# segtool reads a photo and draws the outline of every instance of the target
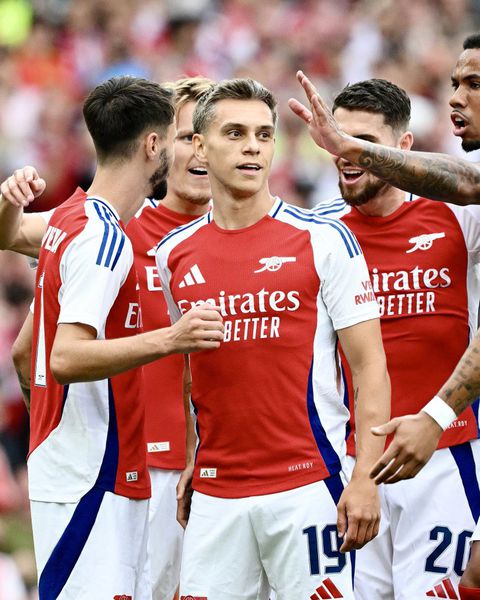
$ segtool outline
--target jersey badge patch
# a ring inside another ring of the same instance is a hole
[[[170,444],[169,440],[164,442],[157,442],[147,443],[147,452],[152,453],[161,452],[165,452],[170,451]]]
[[[200,478],[216,478],[217,476],[217,469],[215,468],[200,468]]]
[[[438,232],[440,233],[424,234],[420,235],[409,239],[409,243],[413,244],[413,247],[407,250],[406,249],[406,253],[411,253],[418,250],[428,250],[433,246],[433,241],[438,239],[445,238],[445,232]]]
[[[258,273],[268,270],[266,271],[274,272],[279,270],[285,263],[289,263],[296,262],[296,257],[285,257],[273,256],[259,259],[259,263],[263,265],[263,267],[254,271],[254,273]]]
[[[134,482],[138,480],[138,472],[136,471],[134,472],[127,472],[126,475],[126,481],[129,482]]]
[[[189,270],[182,280],[179,284],[179,288],[201,284],[205,284],[206,282],[197,264],[194,264]]]

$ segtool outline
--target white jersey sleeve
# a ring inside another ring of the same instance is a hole
[[[339,330],[370,319],[379,318],[379,310],[370,280],[368,269],[360,246],[353,233],[342,222],[334,222],[328,225],[315,227],[311,229],[315,263],[321,286],[320,293],[335,330]]]
[[[447,204],[456,217],[462,231],[468,253],[474,264],[480,263],[480,205],[459,206],[451,204]]]
[[[81,323],[91,326],[96,330],[98,338],[103,338],[106,321],[111,308],[133,264],[133,253],[131,243],[119,225],[111,225],[113,233],[108,241],[107,248],[103,243],[104,229],[102,224],[90,218],[85,228],[72,242],[65,251],[60,264],[60,275],[62,283],[59,292],[60,311],[57,323]]]

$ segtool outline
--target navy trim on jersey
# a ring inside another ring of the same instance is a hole
[[[97,257],[96,264],[100,266],[104,266],[113,271],[121,254],[125,241],[125,234],[119,225],[118,220],[106,204],[96,199],[92,199],[94,208],[104,225],[104,232],[99,252]],[[120,233],[120,241],[115,258],[111,267],[110,264],[117,242],[117,238]],[[105,251],[110,233],[112,230],[112,238],[109,245],[106,258],[104,258]],[[112,222],[112,215],[116,219]]]
[[[465,492],[472,514],[474,521],[477,522],[480,516],[480,491],[479,484],[476,472],[476,466],[470,441],[459,445],[450,447],[450,451],[457,465]]]
[[[343,204],[337,208],[332,208],[328,210],[314,209],[314,213],[319,216],[324,216],[330,214],[339,213],[344,211],[346,207],[345,203]]]
[[[346,378],[344,368],[342,364],[340,365],[341,371],[341,375],[343,383],[344,389],[343,403],[348,410],[351,415],[350,400]],[[347,421],[346,425],[345,440],[347,440],[351,432],[351,428],[350,421]],[[338,346],[338,341],[337,344]]]
[[[117,228],[112,223],[113,227],[113,235],[110,244],[106,259],[105,260],[105,265],[103,266],[109,267],[115,246],[118,235]],[[106,212],[104,207],[102,207],[106,219],[111,222],[111,220],[108,213]]]
[[[114,218],[116,223],[120,222],[118,217],[108,204],[104,201],[94,196],[90,197],[91,196],[87,197],[86,201],[92,201],[100,204],[108,211],[109,215],[113,217]]]
[[[322,424],[314,401],[313,384],[312,378],[313,376],[313,359],[312,362],[308,379],[307,398],[307,408],[311,429],[321,456],[331,476],[337,473],[341,470],[341,463],[339,458],[333,447],[328,439]]]
[[[114,492],[118,463],[119,447],[117,423],[113,392],[110,379],[108,383],[109,411],[109,424],[107,433],[105,453],[96,483],[80,500],[69,522],[46,563],[39,580],[39,600],[56,600],[67,582],[84,548],[96,520],[105,492],[109,491]]]
[[[276,216],[283,206],[284,202],[280,200],[279,203],[279,204],[275,211],[271,216],[273,218],[277,217]]]
[[[203,219],[205,218],[205,214],[203,216],[190,223],[180,226],[176,228],[165,236],[158,244],[156,248],[157,250],[167,241],[174,236],[183,231],[184,231],[197,224]],[[207,212],[207,216],[211,215]]]
[[[157,208],[159,204],[159,201],[157,200],[152,199],[154,198],[147,197],[147,199],[151,204],[153,208]]]
[[[284,210],[284,212],[304,222],[310,222],[321,225],[328,225],[337,230],[341,236],[347,249],[350,258],[361,255],[362,251],[353,233],[344,225],[342,221],[328,218],[329,217],[320,217],[313,213],[308,214],[304,213],[298,214],[291,210],[293,207],[289,204],[289,208]]]

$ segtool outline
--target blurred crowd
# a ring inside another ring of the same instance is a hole
[[[301,67],[313,80],[324,97],[330,100],[345,84],[372,77],[384,77],[405,88],[412,98],[413,114],[411,126],[415,136],[414,149],[460,154],[461,149],[451,132],[449,113],[450,75],[464,37],[480,28],[480,0],[244,0],[0,0],[0,181],[25,163],[35,165],[48,184],[46,195],[34,204],[33,211],[51,208],[68,197],[77,185],[87,186],[93,169],[92,150],[81,119],[81,103],[87,92],[98,83],[114,75],[132,74],[164,81],[200,74],[215,79],[249,76],[261,81],[278,96],[280,118],[271,190],[288,201],[307,207],[337,194],[336,175],[329,156],[312,144],[303,124],[288,111],[287,98],[301,95],[294,73]],[[28,436],[28,419],[8,352],[29,307],[34,275],[25,258],[0,251],[0,600],[23,600],[34,597],[34,573],[26,496],[25,458]]]

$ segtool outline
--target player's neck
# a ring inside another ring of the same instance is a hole
[[[249,196],[238,196],[222,186],[215,189],[216,185],[212,183],[213,213],[213,219],[218,226],[224,229],[241,229],[253,225],[262,219],[269,211],[273,205],[274,199],[271,195],[267,185],[256,194]]]
[[[142,186],[137,177],[128,173],[129,169],[124,164],[123,168],[112,168],[98,167],[91,185],[87,191],[87,195],[93,195],[100,196],[107,200],[115,209],[118,213],[122,222],[126,224],[134,215],[138,211],[149,191],[147,185]]]
[[[201,216],[207,213],[210,208],[210,202],[203,203],[195,203],[189,200],[180,197],[175,194],[167,193],[167,196],[162,201],[162,205],[171,211],[191,216]]]
[[[359,212],[367,216],[382,217],[387,217],[396,211],[405,202],[405,192],[395,188],[390,188],[390,190],[386,193],[378,195],[365,204],[360,206],[356,207]]]

